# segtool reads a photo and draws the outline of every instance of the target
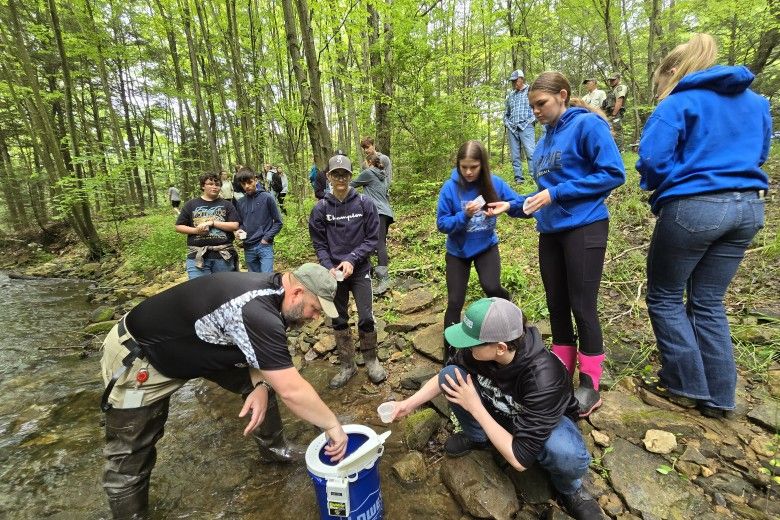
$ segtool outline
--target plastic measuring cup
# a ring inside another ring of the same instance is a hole
[[[380,418],[383,423],[391,423],[393,419],[396,403],[395,401],[388,401],[390,402],[385,402],[379,405],[377,409]]]

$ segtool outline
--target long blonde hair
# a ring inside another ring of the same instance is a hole
[[[653,79],[654,84],[658,85],[660,76],[669,76],[669,79],[662,91],[658,92],[658,99],[661,100],[668,96],[685,75],[711,67],[715,63],[717,56],[717,44],[710,34],[698,33],[693,35],[689,41],[674,48],[661,62],[654,72]]]

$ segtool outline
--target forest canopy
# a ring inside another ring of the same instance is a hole
[[[758,76],[752,88],[772,100],[780,86],[777,61],[780,38],[780,2],[773,0],[250,0],[154,0],[119,2],[112,0],[5,0],[0,7],[0,168],[4,189],[0,209],[11,232],[44,227],[54,221],[66,221],[97,259],[104,250],[94,219],[119,219],[160,203],[167,186],[177,185],[186,197],[198,192],[197,176],[204,171],[232,170],[237,163],[259,169],[266,163],[285,165],[293,192],[304,196],[312,163],[322,167],[337,147],[357,159],[361,136],[372,135],[379,150],[393,157],[395,178],[402,182],[441,179],[459,143],[470,138],[482,139],[498,164],[505,156],[503,113],[510,71],[521,68],[530,82],[543,70],[560,70],[570,78],[575,95],[582,94],[582,80],[593,76],[604,89],[608,73],[618,70],[628,88],[626,138],[633,143],[653,105],[652,73],[662,56],[695,32],[710,32],[720,45],[719,63],[746,65]]]

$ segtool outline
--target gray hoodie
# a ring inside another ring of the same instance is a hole
[[[363,193],[373,201],[377,209],[378,214],[387,216],[394,220],[394,215],[390,205],[388,193],[388,181],[384,170],[372,166],[362,170],[359,176],[351,181],[350,186],[354,188],[363,187]]]

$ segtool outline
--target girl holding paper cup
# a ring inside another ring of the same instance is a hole
[[[445,327],[459,322],[464,304],[471,266],[475,266],[481,286],[487,297],[498,297],[511,300],[509,293],[500,284],[500,259],[498,247],[498,237],[495,230],[497,215],[506,212],[513,217],[523,217],[521,197],[516,193],[500,178],[490,175],[489,155],[480,141],[470,140],[461,145],[457,153],[455,164],[449,180],[445,182],[440,191],[437,210],[437,227],[440,232],[447,234],[446,247],[446,277],[448,300],[444,321]],[[451,348],[444,338],[444,363],[452,354]]]
[[[579,99],[571,99],[570,82],[560,72],[544,72],[536,79],[529,89],[529,100],[537,120],[546,125],[546,135],[538,142],[533,158],[533,176],[540,190],[525,199],[522,210],[536,219],[539,237],[539,262],[550,318],[553,340],[552,351],[561,359],[571,377],[579,364],[579,387],[575,392],[580,408],[580,416],[585,417],[601,405],[599,386],[604,358],[603,338],[597,310],[597,298],[602,275],[610,217],[604,201],[612,190],[625,182],[625,171],[622,159],[603,113],[589,107]]]

